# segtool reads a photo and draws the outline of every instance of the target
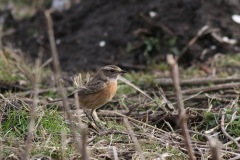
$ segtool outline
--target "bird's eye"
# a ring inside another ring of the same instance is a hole
[[[114,72],[113,68],[112,70],[111,68],[110,72]]]

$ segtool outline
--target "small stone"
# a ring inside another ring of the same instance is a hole
[[[157,16],[157,13],[153,11],[150,11],[149,14],[151,18],[153,18]]]
[[[240,24],[240,15],[238,15],[234,14],[233,16],[232,14],[232,20],[237,23]]]
[[[100,41],[99,44],[100,47],[104,47],[106,44],[106,42],[104,41]]]

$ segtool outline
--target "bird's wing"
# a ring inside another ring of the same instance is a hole
[[[79,95],[86,95],[98,92],[102,90],[103,88],[104,90],[105,84],[105,83],[101,81],[98,81],[94,83],[93,82],[85,84],[85,85],[79,88],[75,91],[71,93],[68,97],[69,98],[73,98],[75,93],[78,92]]]

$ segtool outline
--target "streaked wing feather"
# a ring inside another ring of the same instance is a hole
[[[101,91],[103,88],[104,90],[105,83],[101,82],[98,82],[94,83],[88,83],[83,86],[79,88],[75,91],[71,93],[68,97],[69,98],[73,98],[75,93],[78,92],[79,95],[86,95]]]

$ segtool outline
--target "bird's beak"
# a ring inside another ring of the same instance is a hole
[[[121,73],[127,73],[127,71],[122,70]]]

